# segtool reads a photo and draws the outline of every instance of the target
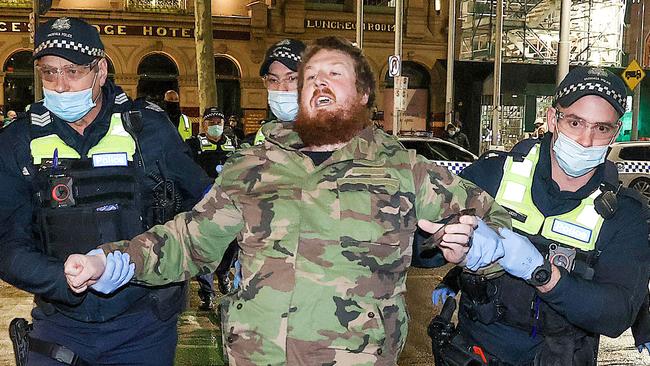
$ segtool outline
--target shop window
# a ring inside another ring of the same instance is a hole
[[[163,104],[164,93],[168,90],[178,90],[178,69],[175,63],[166,55],[159,53],[154,53],[143,58],[139,65],[137,70],[139,78],[137,89],[137,97],[144,97],[148,100],[162,106]],[[182,106],[185,101],[181,101]]]
[[[34,98],[34,91],[33,87],[34,79],[34,71],[31,51],[20,51],[15,53],[8,58],[3,66],[3,70],[5,74],[4,87],[4,100],[3,102],[5,111],[12,110],[19,111],[23,111],[25,107],[33,102]]]
[[[218,104],[218,108],[222,110],[225,116],[236,115],[241,118],[241,98],[240,82],[241,74],[237,65],[233,60],[225,56],[215,56],[215,73]]]

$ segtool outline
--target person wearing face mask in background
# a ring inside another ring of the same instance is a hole
[[[517,144],[510,153],[490,152],[459,174],[488,192],[512,217],[513,231],[502,229],[500,233],[505,254],[498,262],[506,273],[495,278],[483,278],[464,272],[459,272],[461,297],[458,328],[464,340],[455,340],[462,346],[481,346],[491,364],[508,365],[595,365],[600,334],[615,338],[633,324],[638,315],[648,312],[647,304],[642,306],[648,292],[648,263],[650,252],[648,244],[647,201],[636,192],[620,186],[616,166],[605,158],[610,145],[617,138],[626,104],[626,87],[619,77],[602,68],[575,67],[562,81],[556,89],[553,105],[547,111],[548,132],[539,139],[528,139]],[[441,286],[433,292],[434,301],[455,293],[459,288]],[[648,337],[637,336],[636,341],[640,350],[647,347]]]
[[[125,283],[131,275],[127,255],[103,257],[112,269],[108,275],[89,287],[90,291],[83,296],[78,296],[69,291],[64,277],[62,260],[71,252],[89,252],[107,238],[128,239],[194,205],[211,182],[199,166],[193,162],[185,145],[161,108],[142,99],[132,101],[120,87],[109,80],[103,44],[96,29],[81,19],[63,17],[42,23],[35,35],[34,61],[43,85],[44,101],[34,103],[0,136],[0,216],[4,226],[0,231],[0,277],[8,283],[34,294],[36,307],[32,311],[33,329],[29,334],[29,352],[26,363],[30,365],[89,365],[107,364],[172,365],[177,341],[176,322],[184,304],[185,282],[159,288],[151,288]],[[19,344],[25,345],[25,334],[11,331],[12,338]],[[161,197],[173,196],[174,201],[167,205]],[[21,353],[20,365],[25,364],[25,354]],[[120,287],[112,296],[106,294]]]
[[[164,95],[164,109],[173,125],[177,128],[182,140],[186,141],[188,139],[192,136],[192,127],[189,118],[181,112],[179,94],[174,90],[167,90]]]
[[[264,60],[260,67],[259,75],[263,78],[268,94],[268,101],[269,107],[274,117],[271,121],[290,122],[295,121],[298,111],[298,94],[297,90],[298,84],[298,69],[301,59],[301,55],[305,49],[305,44],[299,40],[291,39],[284,39],[267,49]],[[257,133],[254,140],[255,145],[260,144],[265,140],[260,128]]]
[[[216,107],[209,107],[204,112],[199,135],[189,138],[186,142],[189,146],[194,159],[213,180],[217,177],[228,157],[235,149],[233,138],[224,133],[224,114]],[[215,271],[217,276],[220,293],[227,294],[231,289],[229,275],[230,268],[235,260],[238,248],[235,240],[224,255],[225,259]],[[211,273],[195,277],[199,285],[198,295],[201,301],[198,309],[206,311],[215,309],[213,302],[215,294],[213,282],[214,274]]]

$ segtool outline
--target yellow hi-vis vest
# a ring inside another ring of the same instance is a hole
[[[127,161],[133,161],[133,156],[135,153],[136,146],[135,142],[129,133],[124,129],[121,118],[120,113],[114,113],[111,117],[109,128],[105,136],[93,147],[88,152],[87,157],[91,158],[95,155],[121,152],[126,153]],[[79,153],[69,146],[56,134],[52,134],[34,139],[30,142],[30,147],[34,165],[41,164],[42,159],[53,159],[55,149],[57,149],[57,155],[59,159],[81,159]]]
[[[512,156],[507,157],[504,166],[504,173],[496,197],[496,202],[511,212],[513,228],[517,229],[527,234],[534,235],[540,234],[547,239],[569,246],[586,251],[594,250],[597,239],[604,220],[595,210],[594,201],[601,193],[600,188],[581,201],[580,205],[571,211],[560,215],[545,217],[538,209],[532,199],[532,185],[535,168],[538,162],[540,145],[535,144],[521,162],[514,161]]]
[[[178,126],[178,131],[183,141],[187,140],[188,139],[192,136],[192,130],[190,122],[187,116],[183,114],[181,114]]]

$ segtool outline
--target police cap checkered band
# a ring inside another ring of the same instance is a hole
[[[260,68],[260,76],[264,76],[268,73],[270,65],[275,61],[278,61],[291,70],[296,72],[298,69],[298,65],[301,60],[301,55],[305,48],[305,44],[300,41],[292,39],[285,39],[270,47],[265,54],[265,58]]]
[[[579,99],[587,95],[596,95],[602,97],[612,105],[619,115],[625,114],[626,108],[627,90],[621,78],[602,68],[596,68],[576,67],[570,71],[557,88],[555,93],[554,104],[558,104],[563,107],[568,107]]]
[[[203,119],[206,119],[216,117],[223,119],[225,119],[224,115],[218,108],[214,107],[208,107],[210,108],[206,108],[203,114]]]
[[[52,19],[44,24],[39,26],[35,35],[35,48],[33,56],[35,60],[46,55],[52,55],[62,57],[76,64],[82,65],[90,63],[93,59],[105,56],[104,47],[97,30],[92,26],[81,19],[62,17],[56,19]]]

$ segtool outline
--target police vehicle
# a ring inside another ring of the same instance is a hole
[[[427,134],[420,133],[411,135],[399,135],[398,140],[408,149],[415,149],[417,153],[438,164],[446,167],[456,175],[464,168],[479,158],[475,154],[453,143],[436,137],[432,137]]]
[[[608,159],[617,165],[620,180],[623,186],[632,188],[640,192],[646,197],[650,199],[650,141],[632,141],[628,142],[620,142],[612,144],[611,149],[608,155]]]

